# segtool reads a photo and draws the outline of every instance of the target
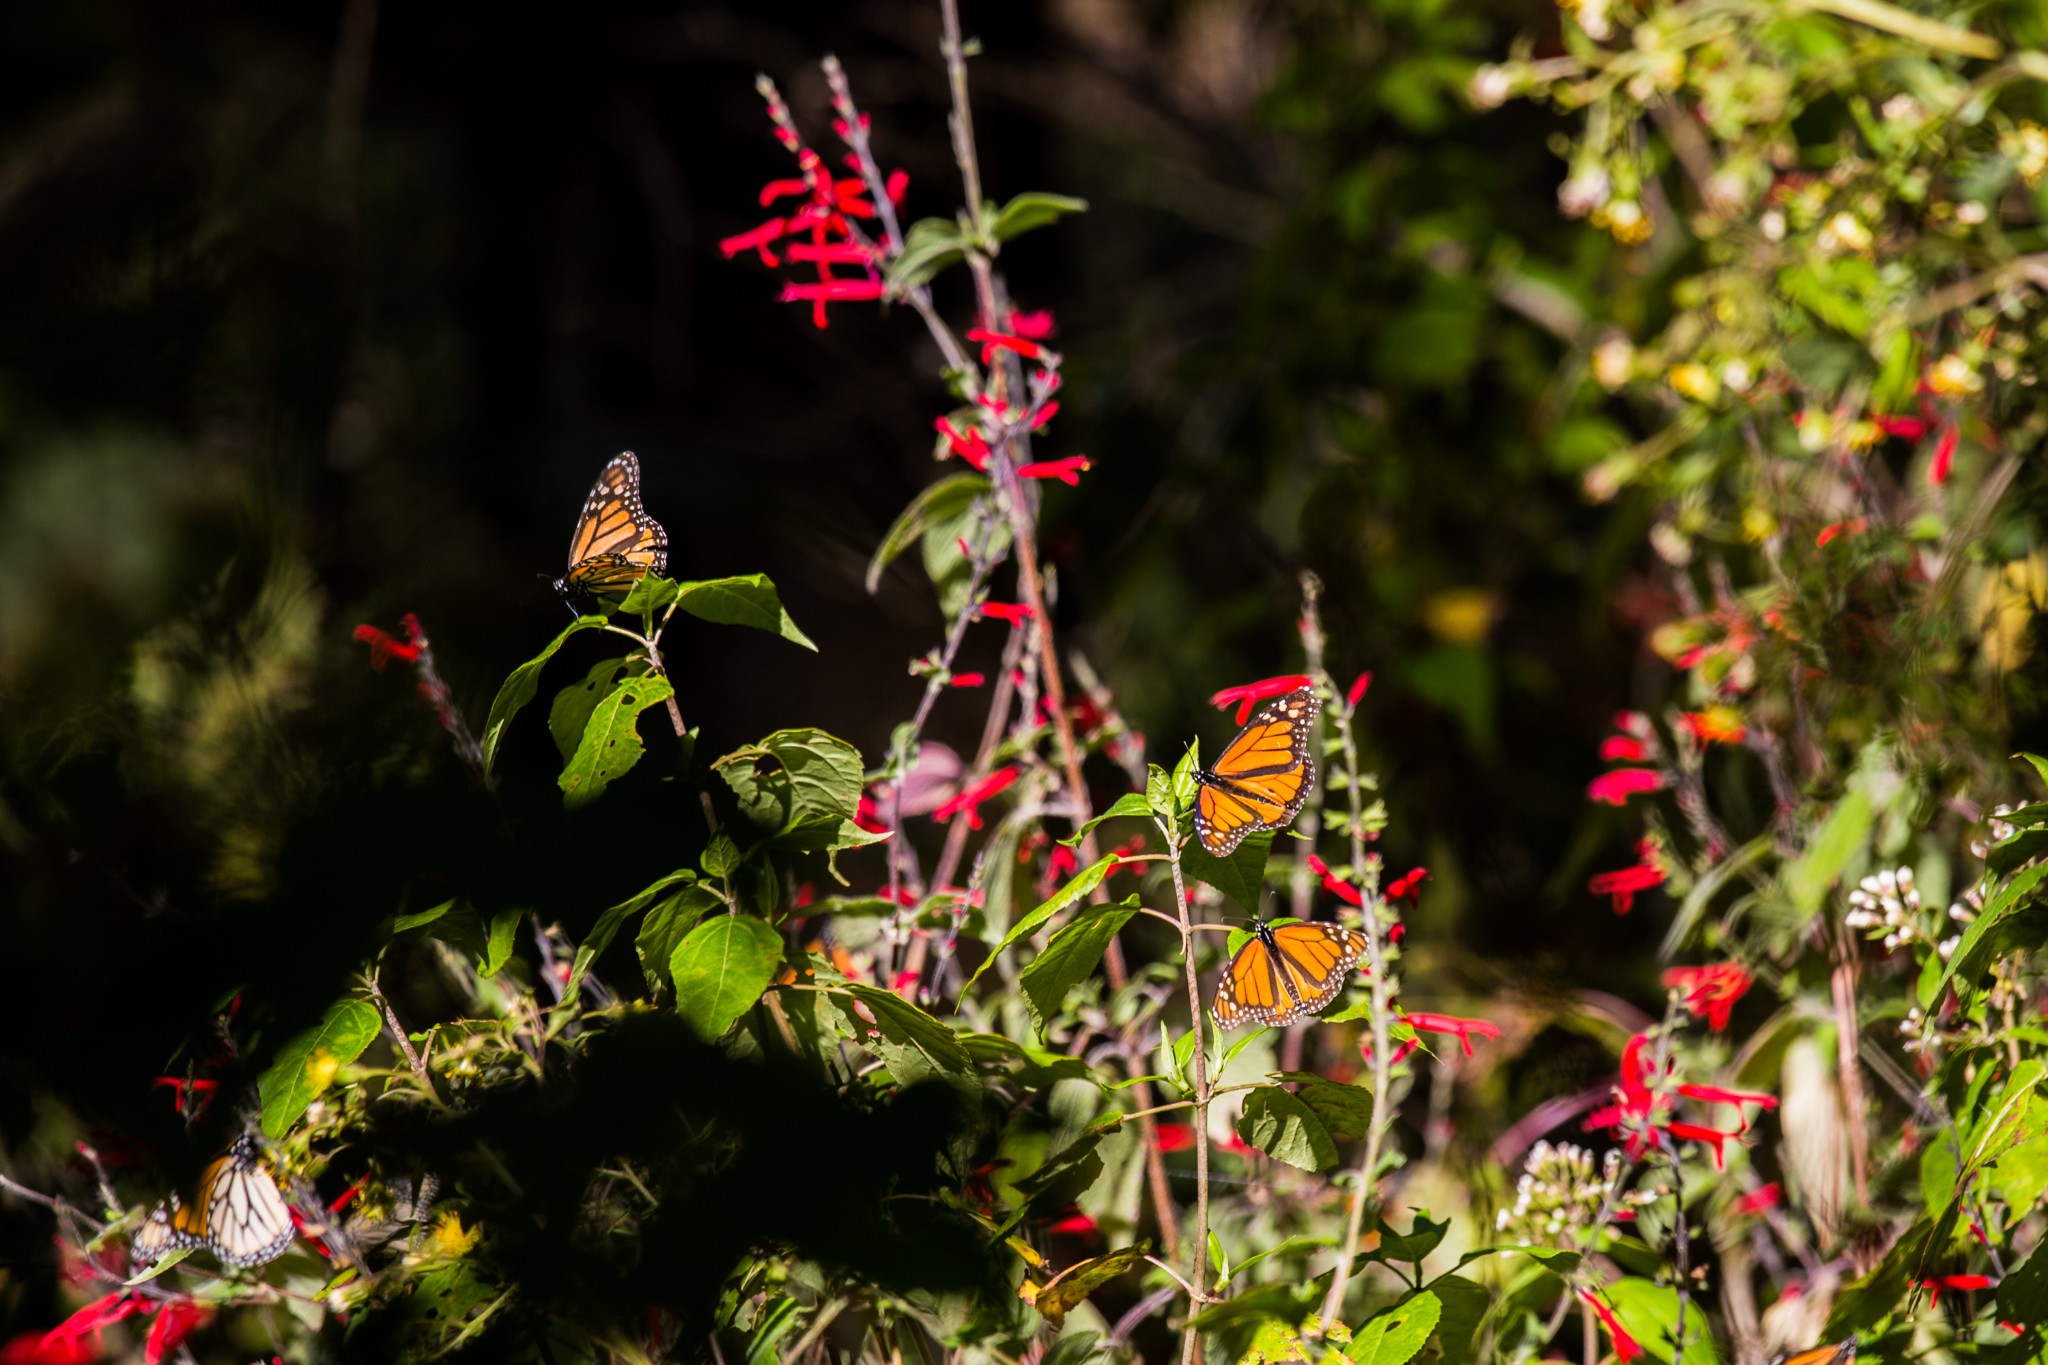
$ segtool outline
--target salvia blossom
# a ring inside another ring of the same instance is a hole
[[[1221,690],[1210,697],[1211,704],[1220,709],[1229,709],[1232,703],[1237,703],[1236,722],[1241,725],[1246,723],[1257,703],[1272,697],[1284,695],[1311,686],[1313,681],[1308,675],[1284,675]]]
[[[1588,1114],[1583,1126],[1588,1130],[1619,1129],[1624,1149],[1632,1159],[1640,1159],[1658,1145],[1660,1133],[1676,1141],[1695,1141],[1711,1146],[1717,1168],[1723,1166],[1725,1141],[1742,1136],[1749,1128],[1745,1117],[1741,1129],[1728,1131],[1670,1118],[1667,1098],[1658,1088],[1658,1082],[1670,1080],[1669,1064],[1660,1073],[1653,1059],[1644,1056],[1650,1042],[1646,1034],[1635,1034],[1624,1049],[1614,1104]],[[1776,1097],[1707,1086],[1682,1084],[1675,1087],[1677,1094],[1704,1102],[1776,1108]]]
[[[1755,1215],[1779,1206],[1782,1201],[1782,1186],[1777,1182],[1772,1182],[1741,1196],[1735,1201],[1734,1208],[1738,1214]]]
[[[1938,1306],[1941,1292],[1966,1292],[1994,1288],[1999,1281],[1982,1274],[1958,1274],[1920,1280],[1920,1286],[1930,1292],[1930,1306]]]
[[[1578,1293],[1582,1300],[1589,1305],[1612,1341],[1618,1361],[1624,1365],[1643,1353],[1644,1348],[1626,1331],[1610,1307],[1590,1289],[1581,1288]]]
[[[981,618],[1006,621],[1012,624],[1020,624],[1034,614],[1034,608],[1028,603],[1015,603],[983,602],[977,610]]]
[[[1346,692],[1347,706],[1355,708],[1363,698],[1371,684],[1374,676],[1370,670],[1359,674]]]
[[[984,365],[988,365],[999,351],[1010,351],[1024,359],[1037,360],[1044,356],[1044,349],[1034,341],[1020,336],[977,327],[967,331],[967,340],[982,343],[981,360]]]
[[[1012,765],[1002,768],[980,783],[971,787],[933,811],[933,819],[944,824],[954,815],[965,813],[969,829],[982,829],[984,824],[979,810],[980,804],[1006,789],[1016,781],[1020,770]]]
[[[1959,429],[1956,423],[1951,422],[1944,427],[1928,469],[1928,481],[1930,485],[1939,486],[1945,483],[1950,476],[1959,439]]]
[[[1092,461],[1085,456],[1073,456],[1054,461],[1028,463],[1017,468],[1016,473],[1022,479],[1055,479],[1069,486],[1077,487],[1079,483],[1079,474],[1092,468]]]
[[[981,672],[960,672],[952,674],[948,681],[948,685],[955,688],[973,688],[985,685],[987,676]]]
[[[1631,910],[1635,895],[1662,885],[1667,879],[1667,871],[1654,859],[1655,847],[1651,841],[1645,840],[1638,843],[1638,862],[1633,866],[1594,875],[1588,882],[1588,891],[1611,896],[1614,914],[1626,914]]]
[[[1320,878],[1323,888],[1346,904],[1362,908],[1363,897],[1359,889],[1337,877],[1321,857],[1311,853],[1307,859],[1307,865],[1314,874]]]
[[[1833,523],[1823,528],[1816,537],[1816,548],[1825,547],[1830,541],[1844,534],[1860,534],[1868,529],[1868,518],[1857,518]]]
[[[1588,795],[1591,800],[1618,807],[1623,806],[1631,796],[1656,791],[1665,786],[1663,775],[1654,770],[1625,768],[1611,771],[1594,779],[1588,786]]]
[[[1029,340],[1041,342],[1050,339],[1055,330],[1054,316],[1050,310],[1025,311],[1013,309],[1010,316],[1009,329],[1013,335]]]
[[[1386,900],[1391,901],[1407,898],[1417,894],[1420,882],[1428,875],[1428,868],[1418,866],[1387,884],[1384,894]]]
[[[1725,1031],[1733,1005],[1750,989],[1752,978],[1740,964],[1732,962],[1707,966],[1669,969],[1662,976],[1667,988],[1685,991],[1685,1007],[1696,1017],[1704,1017],[1714,1032]]]
[[[979,472],[986,472],[990,464],[991,451],[984,436],[977,427],[970,425],[964,431],[956,428],[947,417],[939,417],[934,423],[936,429],[944,438],[949,450]]]
[[[1419,1032],[1434,1032],[1455,1035],[1464,1056],[1473,1056],[1472,1035],[1495,1040],[1501,1036],[1501,1029],[1489,1021],[1425,1012],[1404,1012],[1399,1020]],[[1420,1037],[1400,1042],[1395,1046],[1391,1060],[1396,1065],[1420,1048]],[[1371,1054],[1370,1035],[1361,1045],[1362,1055],[1369,1061]]]

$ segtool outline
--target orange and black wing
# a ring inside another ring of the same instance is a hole
[[[236,1141],[227,1153],[210,1165],[202,1176],[194,1207],[202,1211],[204,1240],[223,1264],[240,1269],[261,1265],[283,1254],[296,1235],[290,1212],[268,1167],[246,1135]]]
[[[1249,1023],[1270,1024],[1276,1023],[1287,1003],[1282,991],[1277,960],[1264,935],[1255,933],[1229,961],[1219,982],[1212,1009],[1219,1027],[1227,1031]]]
[[[1773,1365],[1852,1365],[1857,1353],[1859,1343],[1854,1337],[1840,1343],[1816,1348],[1782,1358]]]
[[[1316,777],[1311,747],[1313,728],[1321,703],[1310,689],[1302,689],[1279,698],[1262,708],[1231,742],[1211,768],[1199,773],[1194,826],[1204,849],[1215,857],[1228,856],[1249,833],[1287,827],[1297,816]]]
[[[1362,933],[1330,922],[1304,922],[1271,926],[1271,930],[1283,983],[1296,1010],[1286,1023],[1322,1012],[1342,993],[1349,974],[1365,953],[1366,943]]]
[[[668,543],[665,531],[645,510],[640,496],[640,473],[636,455],[624,451],[606,466],[587,497],[572,538],[566,574],[554,584],[561,594],[607,595],[626,592],[648,572],[660,573],[665,569]]]
[[[174,1192],[158,1203],[130,1239],[130,1263],[137,1271],[149,1267],[171,1252],[204,1246],[206,1241],[198,1211],[187,1209]]]

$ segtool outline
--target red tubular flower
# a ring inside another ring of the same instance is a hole
[[[102,1351],[90,1343],[68,1339],[53,1342],[41,1331],[29,1330],[0,1345],[0,1365],[87,1365],[100,1359]]]
[[[758,198],[764,208],[779,199],[799,197],[805,201],[793,211],[770,219],[753,229],[721,240],[719,249],[729,259],[748,250],[756,252],[764,265],[774,268],[782,263],[771,246],[789,238],[786,259],[815,267],[819,278],[814,282],[785,284],[782,301],[811,301],[814,323],[821,329],[828,325],[826,303],[878,299],[885,295],[874,250],[858,234],[851,220],[871,220],[878,216],[859,175],[835,179],[825,162],[811,149],[802,145],[787,122],[787,111],[776,96],[771,99],[771,116],[777,118],[776,138],[797,157],[802,177],[769,181]],[[892,201],[899,200],[908,181],[900,170],[889,177],[884,189]],[[833,266],[857,267],[863,274],[856,278],[833,275]]]
[[[1418,867],[1387,884],[1384,895],[1386,900],[1392,901],[1407,898],[1417,894],[1420,882],[1428,875],[1427,867]]]
[[[979,614],[982,618],[1000,620],[1015,624],[1019,624],[1033,616],[1034,610],[1029,603],[1012,603],[984,602],[979,609]]]
[[[891,827],[882,820],[882,807],[870,796],[864,792],[859,799],[853,821],[858,828],[870,833],[889,833]]]
[[[121,1289],[88,1303],[42,1337],[41,1348],[46,1354],[84,1348],[90,1352],[80,1358],[93,1359],[100,1354],[100,1336],[106,1327],[146,1310],[146,1301]]]
[[[181,1116],[196,1116],[203,1112],[218,1087],[218,1081],[209,1079],[161,1076],[153,1079],[152,1087],[168,1087],[174,1089],[177,1112]]]
[[[1750,1122],[1746,1114],[1742,1113],[1742,1105],[1754,1105],[1763,1110],[1774,1110],[1778,1104],[1777,1098],[1764,1093],[1732,1090],[1720,1087],[1694,1084],[1680,1084],[1677,1089],[1680,1095],[1706,1103],[1724,1104],[1736,1107],[1740,1116],[1741,1131],[1745,1133],[1749,1130]]]
[[[188,1336],[211,1317],[211,1309],[192,1300],[182,1299],[167,1302],[158,1310],[145,1343],[145,1365],[158,1365],[170,1353],[176,1351]]]
[[[1222,690],[1212,695],[1210,703],[1220,709],[1228,709],[1232,703],[1237,703],[1238,707],[1235,719],[1241,726],[1249,720],[1252,710],[1259,701],[1293,692],[1311,686],[1313,680],[1305,675],[1285,675]]]
[[[967,331],[967,340],[982,343],[981,360],[986,366],[999,350],[1008,350],[1025,359],[1036,360],[1043,356],[1043,349],[1033,341],[1020,336],[977,327]]]
[[[1074,849],[1064,844],[1055,844],[1048,858],[1048,875],[1056,881],[1072,876],[1078,869],[1078,855]]]
[[[951,675],[948,685],[955,688],[971,688],[983,686],[986,682],[986,674],[979,672],[962,672]]]
[[[1685,1007],[1697,1017],[1707,1018],[1711,1030],[1718,1032],[1726,1028],[1733,1004],[1745,994],[1752,983],[1751,976],[1738,964],[1732,962],[1701,967],[1669,969],[1662,975],[1666,987],[1686,991]]]
[[[1363,698],[1371,684],[1374,676],[1370,670],[1359,674],[1345,694],[1348,707],[1355,708]]]
[[[1069,486],[1078,487],[1080,473],[1092,469],[1092,463],[1086,456],[1074,456],[1054,461],[1025,464],[1016,470],[1019,477],[1029,479],[1055,479]]]
[[[979,472],[987,472],[991,453],[986,441],[978,428],[970,427],[964,432],[955,428],[946,417],[935,418],[935,427],[945,438],[952,452]]]
[[[1159,1123],[1155,1129],[1159,1150],[1164,1153],[1192,1149],[1195,1145],[1195,1134],[1192,1125],[1176,1123]]]
[[[1654,846],[1646,839],[1638,845],[1638,863],[1631,867],[1598,874],[1590,879],[1587,889],[1594,894],[1603,894],[1611,896],[1614,911],[1617,915],[1629,913],[1635,895],[1663,884],[1668,879],[1665,869],[1653,861]]]
[[[1048,309],[1028,312],[1012,309],[1008,328],[1013,335],[1029,340],[1042,342],[1049,339],[1054,333],[1055,327],[1053,315]]]
[[[1871,419],[1876,426],[1888,436],[1912,440],[1917,440],[1925,434],[1928,425],[1923,419],[1911,417],[1876,415]]]
[[[1664,1125],[1664,1130],[1674,1139],[1702,1142],[1711,1145],[1716,1169],[1725,1169],[1725,1156],[1723,1145],[1728,1139],[1740,1136],[1739,1132],[1730,1132],[1681,1121],[1674,1121]]]
[[[420,655],[422,630],[416,616],[408,612],[401,621],[409,636],[410,643],[402,643],[386,632],[367,624],[357,626],[352,634],[354,639],[370,646],[370,660],[374,669],[381,672],[387,662],[394,658],[408,664],[415,662]]]
[[[1950,476],[1959,438],[1959,428],[1956,423],[1952,422],[1945,426],[1939,439],[1928,473],[1929,485],[1941,486]]]
[[[1930,1306],[1938,1306],[1940,1294],[1945,1291],[1963,1292],[1981,1290],[1995,1287],[1998,1281],[1984,1274],[1960,1274],[1920,1280],[1920,1286],[1930,1291]]]
[[[1320,878],[1324,889],[1345,903],[1358,907],[1363,907],[1363,898],[1360,891],[1333,874],[1326,863],[1317,855],[1309,854],[1308,865],[1311,871]]]
[[[1051,1225],[1049,1229],[1052,1233],[1088,1237],[1100,1237],[1099,1228],[1095,1221],[1086,1213],[1075,1207],[1070,1213]]]
[[[1856,518],[1829,524],[1816,535],[1816,548],[1824,547],[1832,540],[1843,534],[1860,534],[1868,529],[1868,518]]]
[[[1402,1015],[1403,1022],[1420,1031],[1438,1032],[1456,1035],[1464,1056],[1473,1056],[1471,1038],[1474,1034],[1482,1038],[1497,1039],[1502,1035],[1499,1027],[1482,1019],[1463,1018],[1426,1012],[1407,1012]]]
[[[1665,785],[1661,774],[1655,770],[1626,768],[1611,771],[1596,778],[1588,785],[1588,795],[1591,800],[1619,807],[1625,804],[1630,796],[1657,791]]]
[[[1577,1291],[1582,1300],[1590,1306],[1611,1339],[1619,1362],[1624,1365],[1643,1353],[1643,1348],[1623,1327],[1611,1308],[1591,1290],[1582,1288]]]
[[[1598,755],[1604,762],[1640,762],[1648,757],[1647,747],[1640,741],[1630,736],[1617,734],[1602,740]]]
[[[982,829],[983,823],[979,809],[980,803],[1001,792],[1015,782],[1020,770],[1013,765],[1004,768],[935,809],[932,814],[935,821],[945,824],[953,815],[965,812],[969,829]]]
[[[1779,1206],[1782,1201],[1781,1185],[1777,1182],[1772,1182],[1737,1199],[1734,1206],[1736,1213],[1746,1215],[1754,1215]]]

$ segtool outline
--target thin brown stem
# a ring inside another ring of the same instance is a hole
[[[1184,1331],[1181,1365],[1194,1365],[1199,1353],[1199,1331],[1193,1321],[1206,1298],[1205,1285],[1208,1254],[1209,1182],[1210,1163],[1208,1121],[1212,1092],[1207,1070],[1206,1027],[1194,950],[1194,933],[1180,857],[1180,843],[1175,831],[1162,821],[1160,831],[1167,842],[1182,942],[1184,972],[1194,1038],[1192,1061],[1195,1096],[1194,1132],[1196,1147],[1196,1217],[1192,1249],[1189,1321]]]

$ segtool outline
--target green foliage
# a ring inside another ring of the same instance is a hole
[[[783,960],[781,936],[763,922],[740,915],[714,915],[689,931],[676,946],[667,963],[675,989],[677,1009],[705,1039],[714,1041],[761,998]]]
[[[315,1099],[335,1081],[340,1068],[356,1061],[375,1039],[383,1026],[375,1006],[360,1000],[343,1000],[330,1007],[319,1024],[282,1044],[257,1082],[265,1136],[278,1141],[295,1125]]]

